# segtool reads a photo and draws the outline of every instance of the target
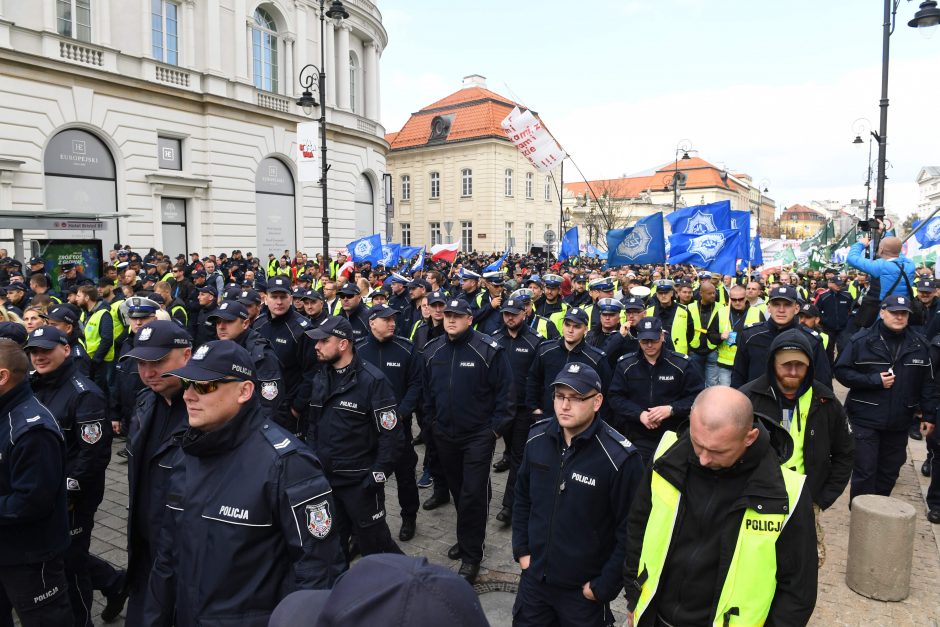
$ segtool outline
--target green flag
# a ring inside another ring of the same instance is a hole
[[[796,262],[796,256],[791,246],[786,246],[780,251],[775,255],[775,261],[782,265],[788,265],[792,264]]]

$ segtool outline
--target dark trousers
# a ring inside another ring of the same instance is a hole
[[[64,556],[65,573],[69,584],[69,595],[75,627],[92,627],[93,585],[89,569],[89,548],[95,513],[98,503],[79,500],[74,503],[69,512],[71,542]]]
[[[631,436],[628,436],[630,441],[637,449],[640,454],[643,464],[646,468],[650,465],[652,458],[659,443],[659,438],[642,437],[644,436],[637,437],[639,429],[647,430],[641,425],[637,428],[631,430]]]
[[[926,497],[926,503],[929,510],[940,509],[940,434],[936,429],[926,438],[926,442],[928,457],[931,467],[931,475],[930,482]]]
[[[143,546],[136,550],[140,556],[141,565],[128,571],[127,589],[129,594],[125,611],[125,622],[126,626],[143,624],[144,618],[143,613],[150,573],[152,569],[153,559],[148,547]]]
[[[433,489],[434,495],[446,495],[448,492],[448,485],[445,473],[437,449],[432,425],[429,420],[421,425],[421,433],[425,448],[424,465],[433,480]]]
[[[513,608],[513,627],[607,627],[613,624],[614,619],[608,604],[590,600],[584,597],[581,589],[565,588],[551,585],[539,580],[527,570],[522,572],[519,587]]]
[[[469,435],[452,438],[435,429],[434,436],[447,482],[457,510],[457,524],[456,535],[463,561],[479,564],[482,560],[489,501],[491,497],[490,468],[496,441],[496,435],[488,429]]]
[[[0,627],[14,627],[11,612],[15,610],[22,627],[59,627],[71,625],[72,613],[68,595],[68,587],[62,558],[31,564],[0,566]]]
[[[401,510],[401,518],[416,519],[419,505],[419,497],[415,473],[418,460],[414,447],[411,443],[412,435],[410,417],[404,420],[404,427],[406,439],[403,449],[394,471],[397,487],[398,499]]]
[[[354,532],[358,540],[362,556],[378,553],[403,553],[392,539],[386,520],[384,487],[377,490],[364,490],[359,483],[347,486],[334,486],[332,492],[336,509],[334,522],[348,566],[350,560],[349,549],[349,540]]]
[[[888,431],[853,425],[853,433],[855,440],[855,454],[851,483],[850,498],[865,494],[874,494],[884,496],[890,496],[899,474],[900,469],[907,457],[907,449],[908,431]]]
[[[504,437],[509,437],[509,444],[507,448],[509,455],[510,467],[502,503],[504,507],[512,508],[514,501],[515,484],[530,429],[532,422],[530,413],[522,408],[517,408],[517,412],[511,426]]]

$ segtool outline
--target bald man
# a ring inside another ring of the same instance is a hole
[[[783,429],[754,415],[749,399],[733,388],[713,386],[700,393],[691,410],[689,429],[678,434],[667,431],[655,454],[650,473],[638,489],[628,523],[628,543],[624,571],[630,626],[727,624],[730,617],[741,624],[807,624],[815,606],[817,582],[816,537],[811,497],[803,476],[781,466],[792,450],[792,440]],[[736,577],[727,578],[732,568]]]
[[[850,248],[847,258],[847,264],[866,273],[873,279],[879,279],[881,291],[879,297],[879,301],[883,301],[886,296],[893,294],[913,297],[912,283],[915,279],[915,266],[913,262],[901,254],[901,240],[896,237],[886,237],[880,241],[877,253],[877,258],[873,260],[865,258],[864,253],[870,242],[870,237],[866,236],[859,238],[855,244]]]

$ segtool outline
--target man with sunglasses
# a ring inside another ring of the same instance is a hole
[[[761,308],[749,304],[745,287],[736,284],[729,289],[729,304],[720,308],[717,315],[712,319],[708,329],[708,335],[712,337],[716,336],[722,338],[717,349],[718,385],[730,386],[732,369],[740,335],[747,326],[756,324],[764,321],[764,316]]]
[[[648,464],[661,437],[668,430],[673,430],[688,417],[695,396],[705,388],[704,379],[686,356],[665,348],[662,323],[659,318],[647,317],[640,320],[637,326],[638,351],[624,356],[615,365],[607,400],[613,426],[632,441],[642,456],[644,465]]]
[[[614,622],[608,605],[622,591],[621,571],[626,552],[626,522],[635,491],[645,472],[637,448],[598,416],[603,401],[602,382],[596,371],[587,364],[569,363],[552,382],[554,417],[535,424],[530,431],[516,482],[512,540],[513,556],[523,569],[513,611],[513,624],[522,627],[556,624],[606,627]]]
[[[355,353],[353,347],[354,336],[352,327],[346,318],[339,316],[326,319],[320,326],[306,333],[314,341],[319,368],[313,378],[307,418],[307,442],[321,460],[326,476],[334,490],[336,531],[347,561],[351,559],[349,541],[351,534],[357,535],[362,556],[374,553],[402,553],[392,537],[386,521],[385,482],[395,470],[406,441],[394,392],[383,372]]]
[[[337,513],[330,488],[317,457],[301,442],[266,416],[255,393],[256,380],[251,355],[234,341],[218,340],[201,346],[186,365],[162,375],[180,380],[188,417],[188,429],[178,437],[179,448],[173,457],[164,518],[145,605],[144,624],[169,624],[175,619],[176,625],[219,624],[238,616],[245,627],[266,626],[271,613],[284,596],[297,589],[329,589],[345,567],[334,523]]]
[[[352,329],[354,340],[358,340],[366,337],[370,334],[369,319],[369,310],[362,301],[361,292],[355,283],[351,282],[347,282],[338,291],[339,296],[342,306],[342,310],[340,315],[348,320]]]

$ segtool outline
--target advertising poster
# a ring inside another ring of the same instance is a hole
[[[53,285],[51,289],[54,293],[59,291],[59,277],[62,272],[61,265],[65,263],[78,263],[78,271],[93,281],[96,285],[101,273],[102,261],[102,255],[101,240],[67,240],[57,239],[55,240],[38,240],[40,248],[40,255],[45,261],[45,272],[51,276]]]

